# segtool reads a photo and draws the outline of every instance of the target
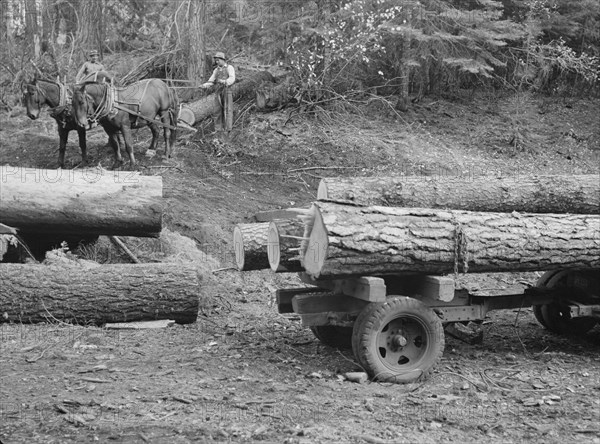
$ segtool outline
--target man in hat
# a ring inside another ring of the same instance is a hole
[[[99,55],[97,50],[92,50],[89,54],[89,60],[84,63],[77,74],[75,79],[76,83],[80,83],[86,78],[92,74],[96,72],[105,70],[104,66],[98,61]]]
[[[207,88],[215,84],[220,87],[215,99],[219,112],[215,120],[215,129],[219,132],[223,131],[230,132],[233,126],[233,93],[230,87],[235,81],[235,71],[232,65],[227,63],[223,52],[216,52],[214,56],[217,65],[208,81],[201,86]]]

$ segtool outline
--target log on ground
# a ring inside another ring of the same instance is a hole
[[[240,80],[230,87],[233,93],[233,99],[236,100],[248,95],[253,95],[256,89],[265,82],[274,82],[273,76],[268,71],[250,72],[245,78]],[[219,112],[219,107],[215,100],[217,96],[218,92],[214,92],[196,101],[188,103],[187,107],[191,109],[194,114],[196,122],[203,120],[216,114]]]
[[[474,211],[550,213],[600,214],[600,182],[598,175],[548,176],[533,176],[522,175],[511,177],[420,176],[386,177],[326,178],[321,180],[318,190],[318,200],[366,206],[377,205],[396,207],[442,208]]]
[[[275,220],[271,222],[268,230],[267,249],[269,263],[272,270],[276,272],[299,272],[304,270],[301,264],[300,252],[301,244],[304,239],[305,229],[304,223],[299,219],[291,219],[289,220]]]
[[[158,237],[162,227],[163,202],[162,197],[162,178],[158,176],[143,176],[136,172],[121,172],[98,169],[66,170],[55,170],[2,166],[0,170],[0,222],[17,228],[22,233],[33,233],[40,235],[47,233],[89,237],[101,235],[115,235],[145,237]]]
[[[301,251],[303,267],[312,278],[357,275],[379,275],[407,273],[441,274],[463,272],[494,272],[539,271],[568,268],[600,268],[600,215],[576,215],[478,212],[374,206],[362,207],[320,202],[312,206],[312,228],[306,230],[309,240]]]
[[[268,221],[263,223],[239,224],[234,227],[233,238],[233,242],[236,264],[239,271],[247,271],[265,269],[269,269],[269,264],[267,248],[267,241],[269,226]]]
[[[85,265],[65,263],[70,261],[61,261],[53,265],[27,264],[0,264],[0,310],[2,314],[0,322],[21,322],[26,323],[63,321],[80,324],[101,324],[109,322],[124,322],[167,319],[172,319],[179,323],[191,323],[196,321],[199,305],[200,278],[195,267],[178,263],[120,265]]]

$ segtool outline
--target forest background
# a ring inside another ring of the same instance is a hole
[[[341,0],[294,1],[200,0],[1,0],[2,17],[0,59],[0,99],[5,107],[12,107],[17,99],[20,83],[36,74],[32,61],[44,75],[70,82],[91,48],[99,50],[107,68],[122,77],[145,57],[166,53],[168,61],[161,75],[166,78],[185,79],[201,82],[210,72],[212,51],[226,51],[233,64],[279,65],[289,71],[301,89],[314,92],[321,101],[364,98],[365,94],[394,96],[395,108],[402,111],[424,96],[485,87],[518,91],[526,89],[547,94],[595,96],[598,92],[600,69],[600,3],[596,0],[477,0],[457,1]]]

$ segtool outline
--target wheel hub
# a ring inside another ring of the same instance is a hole
[[[398,333],[391,336],[391,344],[397,348],[401,348],[407,346],[408,342],[407,338],[402,334]]]

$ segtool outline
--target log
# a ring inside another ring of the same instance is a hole
[[[249,72],[245,78],[240,78],[235,84],[230,87],[233,93],[233,99],[237,100],[253,93],[259,86],[265,82],[274,82],[273,76],[268,71],[261,71],[259,72]],[[194,114],[196,122],[203,120],[216,114],[219,112],[219,107],[215,102],[215,98],[218,92],[214,92],[196,101],[187,104]],[[212,87],[212,90],[218,90],[218,87]]]
[[[247,271],[265,269],[269,269],[269,263],[267,249],[267,241],[269,226],[269,222],[263,223],[239,224],[234,227],[233,239],[236,264],[239,271]]]
[[[472,211],[552,213],[600,214],[600,181],[597,175],[555,176],[473,177],[431,176],[327,178],[321,180],[318,189],[317,200],[328,201],[364,206],[377,205],[396,207],[411,207],[455,209]]]
[[[110,171],[99,169],[65,170],[55,170],[2,166],[0,170],[0,222],[16,228],[24,235],[30,233],[90,237],[101,235],[115,235],[145,237],[158,237],[162,227],[163,204],[162,199],[162,178],[158,176],[143,176],[136,172]]]
[[[0,322],[34,323],[58,320],[81,324],[100,324],[108,322],[124,322],[167,319],[172,319],[179,323],[191,323],[196,321],[199,305],[199,276],[194,266],[177,263],[163,263],[124,265],[119,264],[103,265],[89,265],[87,260],[83,265],[77,262],[65,260],[48,265],[28,264],[0,264],[0,310],[3,314],[0,318]]]
[[[301,263],[300,252],[301,243],[304,238],[305,227],[301,220],[297,219],[292,219],[288,220],[274,220],[269,224],[267,242],[268,246],[267,251],[269,264],[271,269],[276,272],[295,272],[304,271]]]
[[[288,81],[275,85],[267,85],[256,90],[256,94],[255,103],[258,110],[264,111],[280,109],[292,101],[297,102],[294,95],[297,93],[298,87]]]
[[[360,207],[320,202],[312,206],[313,218],[306,224],[309,240],[301,251],[302,263],[307,273],[314,278],[322,278],[355,275],[368,275],[373,276],[406,273],[440,274],[464,272],[494,272],[539,271],[569,268],[600,268],[600,215],[576,215],[513,213],[491,213],[415,208],[384,207],[380,206]]]

